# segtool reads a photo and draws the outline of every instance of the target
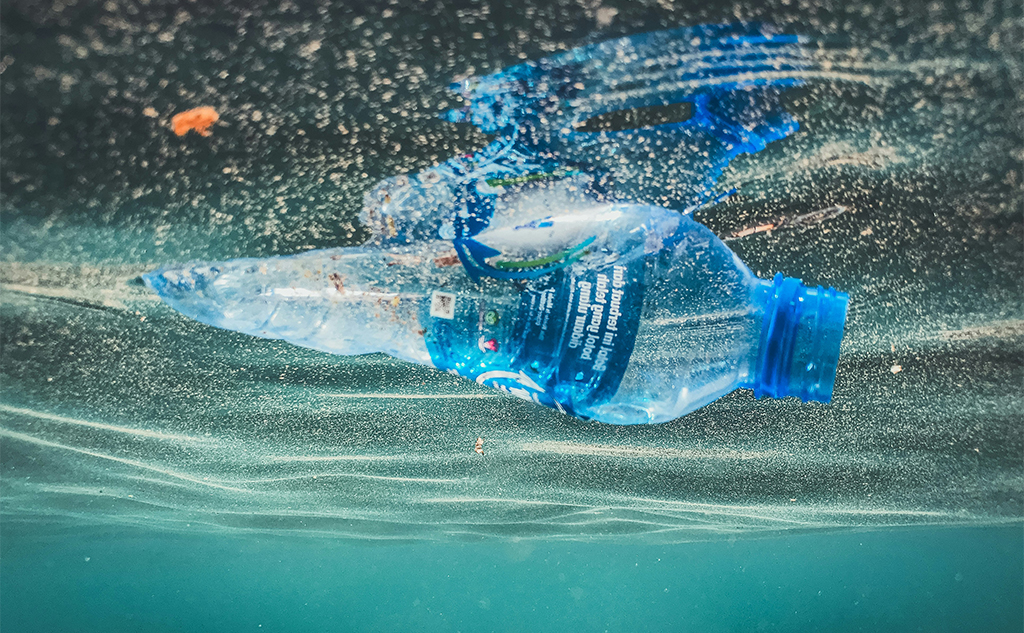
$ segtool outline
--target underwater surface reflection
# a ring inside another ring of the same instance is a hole
[[[379,356],[335,357],[202,326],[172,312],[131,280],[164,261],[271,255],[359,242],[365,234],[355,221],[361,194],[377,180],[481,147],[484,135],[434,118],[455,99],[444,90],[455,73],[488,71],[582,42],[688,22],[732,19],[665,8],[621,7],[601,32],[587,10],[554,4],[525,11],[465,9],[459,22],[441,8],[424,17],[397,8],[326,6],[314,16],[283,9],[153,5],[132,16],[116,3],[47,12],[16,1],[4,6],[2,103],[3,205],[0,323],[3,349],[1,414],[3,523],[7,529],[57,533],[78,526],[131,526],[166,531],[302,533],[360,539],[634,539],[671,542],[826,528],[929,524],[983,525],[1021,522],[1024,497],[1022,247],[1019,22],[1011,9],[865,5],[838,25],[820,11],[781,6],[745,9],[744,17],[769,18],[784,28],[822,38],[814,80],[786,97],[802,131],[730,166],[719,187],[740,193],[697,216],[722,235],[841,204],[847,211],[818,224],[754,233],[730,244],[763,278],[778,270],[851,293],[851,311],[832,405],[760,400],[740,391],[668,425],[627,429],[580,422],[442,374]],[[166,122],[178,109],[210,103],[222,114],[210,137],[172,135]]]

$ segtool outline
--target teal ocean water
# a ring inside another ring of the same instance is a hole
[[[4,628],[17,631],[643,631],[1011,631],[1020,630],[1022,584],[1020,573],[1021,539],[1018,527],[995,528],[928,528],[804,533],[764,539],[732,539],[674,545],[643,545],[627,542],[593,544],[536,540],[375,545],[318,538],[182,535],[113,530],[48,539],[28,539],[4,551]]]
[[[698,3],[694,2],[395,2],[361,3],[41,2],[2,0],[0,15],[0,628],[6,631],[1019,631],[1024,630],[1024,260],[1021,11],[1013,2]],[[488,139],[471,128],[439,121],[435,114],[458,104],[447,83],[601,39],[669,26],[758,19],[816,37],[810,83],[786,94],[801,131],[731,165],[720,184],[740,193],[697,216],[722,236],[841,204],[847,211],[822,223],[757,233],[729,243],[762,278],[780,272],[851,293],[851,310],[832,404],[760,400],[741,390],[675,422],[643,429],[577,421],[443,374],[379,356],[335,357],[203,326],[174,313],[132,280],[164,262],[282,254],[360,242],[367,236],[356,220],[362,194],[380,179],[479,149]],[[210,137],[173,135],[171,115],[203,104],[221,113]]]

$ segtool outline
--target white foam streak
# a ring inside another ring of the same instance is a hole
[[[375,475],[360,473],[316,473],[312,474],[294,476],[244,480],[238,480],[232,483],[247,484],[259,484],[300,480],[304,481],[316,479],[323,479],[340,477],[349,478],[355,478],[371,480],[392,481],[406,483],[438,483],[443,484],[458,483],[462,480],[450,479],[424,478]]]
[[[271,456],[268,461],[289,463],[294,462],[323,462],[346,461],[387,461],[400,459],[396,456],[346,455],[320,456],[303,456]]]
[[[202,479],[135,460],[128,459],[49,441],[25,434],[12,431],[8,429],[0,428],[0,436],[41,446],[69,451],[130,466],[155,472],[171,477],[203,486],[234,492],[251,492],[244,489],[221,484],[207,479]]]
[[[496,398],[501,394],[410,394],[385,393],[331,393],[327,394],[321,394],[325,397],[343,398],[352,399],[399,399],[422,400],[474,399]]]
[[[27,416],[56,423],[73,425],[133,435],[153,439],[177,441],[187,443],[207,443],[209,439],[185,435],[173,434],[156,431],[95,422],[62,416],[29,409],[0,404],[0,411],[18,415]]]
[[[556,441],[525,442],[519,447],[524,451],[529,452],[550,453],[566,455],[581,455],[607,457],[675,459],[706,460],[711,459],[745,460],[752,459],[765,459],[778,455],[778,451],[746,451],[727,449],[682,449],[586,444]]]

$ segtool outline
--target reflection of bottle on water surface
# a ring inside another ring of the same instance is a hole
[[[598,204],[590,208],[513,227],[483,232],[468,244],[437,241],[387,249],[359,247],[314,251],[291,256],[169,267],[145,275],[145,282],[176,310],[207,324],[338,354],[382,353],[445,370],[577,416],[617,424],[656,423],[675,419],[739,387],[752,388],[756,394],[827,402],[831,397],[848,297],[831,289],[809,288],[790,278],[759,280],[715,235],[685,216],[659,208],[638,205]],[[467,270],[480,272],[475,282]]]

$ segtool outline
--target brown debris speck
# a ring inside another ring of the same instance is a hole
[[[342,278],[340,274],[336,272],[328,274],[328,279],[333,285],[335,289],[338,293],[344,293],[345,291]]]
[[[436,257],[433,261],[436,267],[448,267],[458,265],[460,261],[456,252],[453,250],[448,253]]]

